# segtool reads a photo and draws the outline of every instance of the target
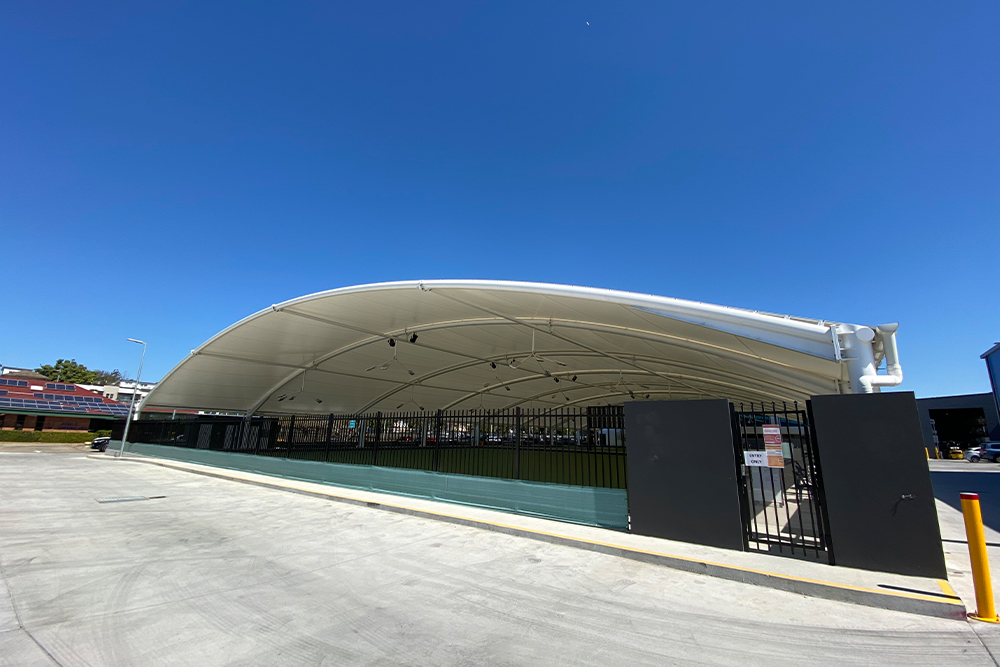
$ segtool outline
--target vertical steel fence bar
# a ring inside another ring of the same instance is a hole
[[[522,409],[518,406],[515,412],[516,428],[516,432],[514,466],[514,479],[521,480],[521,458],[522,436]]]

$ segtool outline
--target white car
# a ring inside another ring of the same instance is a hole
[[[965,450],[964,457],[971,462],[975,463],[983,459],[995,462],[1000,463],[1000,442],[989,442],[979,446]]]

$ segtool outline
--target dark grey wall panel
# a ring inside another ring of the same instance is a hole
[[[628,498],[632,533],[740,550],[744,550],[744,542],[730,406],[727,400],[693,400],[689,401],[649,401],[624,403],[628,469]]]
[[[837,565],[926,577],[947,578],[934,498],[914,395],[910,391],[894,393],[817,396],[812,398],[811,409],[817,440],[833,554]]]

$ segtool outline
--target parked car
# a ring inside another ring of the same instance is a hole
[[[988,442],[978,447],[974,447],[966,451],[965,458],[974,463],[982,459],[1000,463],[1000,442]]]
[[[106,451],[111,439],[108,437],[97,437],[92,441],[91,446],[91,450],[98,450],[102,452]]]

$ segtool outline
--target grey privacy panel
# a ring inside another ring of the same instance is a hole
[[[632,533],[738,550],[745,550],[730,403],[726,400],[707,400],[625,402],[625,415],[629,510]]]
[[[914,395],[910,392],[816,396],[811,399],[811,413],[816,435],[828,517],[831,547],[837,565],[908,575],[942,578],[947,576],[935,503]]]

